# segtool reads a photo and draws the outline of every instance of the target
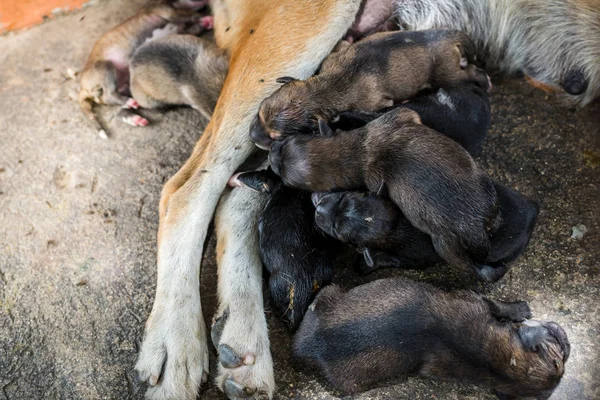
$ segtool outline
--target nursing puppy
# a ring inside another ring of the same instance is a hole
[[[360,264],[362,271],[367,273],[381,267],[418,268],[442,261],[436,252],[430,237],[412,226],[397,206],[393,202],[378,194],[359,192],[336,192],[324,194],[313,194],[313,201],[316,207],[315,220],[318,226],[325,232],[340,241],[355,245],[363,254],[365,262]],[[491,248],[484,263],[500,272],[507,272],[509,263],[515,260],[527,247],[537,220],[539,209],[537,203],[499,183],[493,183],[498,197],[500,223],[489,232]]]
[[[398,108],[369,123],[365,127],[346,132],[332,133],[324,122],[320,122],[321,136],[297,135],[273,143],[269,157],[269,162],[275,173],[280,175],[285,185],[313,192],[367,189],[375,193],[383,186],[388,188],[390,198],[400,209],[413,226],[430,236],[437,253],[451,265],[474,270],[479,278],[486,281],[495,281],[505,273],[484,264],[490,249],[489,232],[499,224],[497,197],[492,181],[475,163],[471,156],[456,142],[422,125],[418,115],[414,111],[403,108]]]
[[[329,286],[323,289],[312,304],[294,338],[293,351],[295,356],[319,368],[333,387],[346,393],[354,393],[366,390],[378,382],[394,377],[412,374],[434,379],[451,380],[476,384],[493,388],[501,399],[532,396],[547,399],[561,380],[570,351],[570,345],[565,332],[557,323],[529,320],[531,313],[526,302],[493,301],[471,292],[461,291],[447,293],[428,285],[404,279],[382,279],[352,289],[345,293],[338,286]]]
[[[424,92],[399,106],[410,109],[418,113],[423,125],[428,127],[451,138],[460,144],[472,155],[479,155],[491,124],[491,113],[488,93],[476,84],[468,84],[458,86],[440,88],[434,91]],[[334,130],[348,130],[357,129],[382,115],[387,111],[369,113],[360,111],[341,112],[339,120],[329,125]]]
[[[354,110],[373,112],[392,106],[396,102],[411,98],[423,88],[472,82],[478,82],[486,91],[490,86],[488,76],[473,64],[474,45],[466,34],[456,31],[437,30],[418,32],[386,32],[374,34],[331,55],[325,59],[318,74],[305,81],[295,80],[291,78],[280,78],[278,82],[286,84],[262,102],[258,113],[251,126],[250,132],[251,138],[259,147],[268,148],[273,140],[280,139],[290,134],[311,132],[317,129],[319,118],[329,122],[343,111]]]
[[[85,115],[98,131],[105,130],[93,112],[93,104],[118,105],[125,105],[129,99],[129,60],[136,49],[148,39],[154,38],[175,33],[179,30],[184,29],[186,23],[195,22],[211,25],[211,16],[202,20],[202,16],[194,11],[206,5],[206,1],[182,1],[170,1],[154,2],[136,14],[102,36],[95,44],[81,73],[78,102]],[[137,107],[136,102],[131,102],[127,105],[133,108]]]
[[[281,316],[288,322],[291,329],[296,330],[313,297],[321,287],[330,283],[333,276],[333,259],[331,250],[336,244],[315,227],[313,220],[315,210],[309,193],[285,187],[276,175],[269,169],[264,171],[248,172],[235,175],[230,181],[230,185],[247,187],[271,195],[259,219],[259,243],[261,256],[264,266],[270,272],[269,285],[271,297]]]
[[[214,44],[206,40],[190,35],[174,35],[150,41],[143,45],[136,51],[131,59],[130,77],[130,87],[132,96],[142,108],[157,108],[173,105],[188,105],[200,112],[205,118],[210,119],[228,70],[228,60],[225,54]]]
[[[486,61],[486,68],[497,68],[506,73],[522,72],[536,81],[565,93],[572,100],[582,105],[587,104],[600,95],[600,3],[596,0],[394,0],[396,14],[403,28],[412,30],[435,29],[457,29],[466,32],[473,39],[479,58]]]

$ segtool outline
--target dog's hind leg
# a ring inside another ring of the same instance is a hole
[[[218,235],[217,248],[219,306],[211,334],[213,342],[219,353],[217,384],[230,398],[248,397],[255,395],[260,398],[270,395],[274,388],[274,379],[266,320],[263,306],[262,283],[262,265],[259,254],[257,225],[259,214],[267,197],[254,191],[236,188],[224,194],[216,213],[215,226]]]
[[[320,2],[289,0],[266,0],[253,2],[229,0],[211,3],[215,12],[215,35],[219,44],[227,49],[230,56],[230,68],[211,120],[188,161],[163,188],[159,210],[160,220],[158,236],[157,279],[156,295],[152,311],[146,324],[145,334],[136,368],[141,379],[151,385],[146,394],[147,399],[195,399],[200,385],[208,370],[208,352],[205,325],[201,310],[199,276],[203,245],[213,213],[230,177],[252,152],[254,147],[249,138],[249,128],[262,100],[278,88],[277,78],[288,75],[304,80],[311,75],[348,29],[358,11],[360,0],[331,0]],[[241,384],[251,384],[263,380],[260,370],[273,372],[270,354],[256,351],[254,363],[260,368],[248,368]],[[263,337],[267,335],[266,324],[258,324],[253,331],[238,331],[241,341],[230,341],[235,347],[243,340],[251,344],[264,343]],[[234,336],[234,329],[227,326],[236,319],[229,319],[223,323],[223,335]],[[258,256],[248,256],[248,262],[257,263],[245,269],[258,268]],[[218,234],[222,245],[236,237]],[[270,398],[273,386],[265,387]],[[257,315],[247,315],[249,321]],[[323,21],[315,26],[314,20]]]

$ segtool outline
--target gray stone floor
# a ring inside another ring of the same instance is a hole
[[[186,159],[206,122],[189,108],[171,112],[144,129],[128,127],[114,119],[109,122],[113,135],[109,140],[100,139],[87,127],[73,99],[78,84],[64,76],[68,68],[80,69],[92,45],[101,33],[132,13],[137,2],[103,1],[80,12],[58,18],[25,32],[0,38],[0,399],[140,399],[144,388],[136,383],[132,371],[145,320],[151,308],[155,284],[155,258],[158,202],[161,186]],[[428,281],[447,288],[470,288],[503,299],[529,301],[537,318],[555,320],[564,326],[573,346],[565,377],[552,399],[600,399],[600,238],[599,234],[600,108],[598,104],[576,112],[519,80],[496,81],[493,93],[493,125],[480,163],[495,178],[538,200],[543,211],[527,252],[499,284],[483,285],[468,277],[438,267],[421,272],[386,270],[364,279],[341,267],[335,280],[348,286],[385,276],[403,275]],[[294,365],[289,352],[290,336],[267,303],[277,383],[277,398],[335,399],[317,376]],[[493,399],[488,390],[470,386],[408,378],[389,383],[354,398],[361,399]],[[209,322],[215,306],[215,283],[214,242],[211,238],[202,274],[202,292],[206,318]],[[201,391],[200,398],[223,399],[212,384]],[[588,231],[581,240],[571,239],[572,226],[584,224]],[[117,110],[105,108],[101,114],[109,120]]]

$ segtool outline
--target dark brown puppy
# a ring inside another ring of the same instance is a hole
[[[330,283],[333,276],[333,255],[331,250],[335,247],[334,241],[315,226],[313,218],[315,210],[310,197],[310,193],[285,187],[276,175],[269,169],[265,171],[246,172],[235,175],[230,181],[230,185],[244,186],[271,195],[259,219],[259,244],[262,261],[269,274],[269,289],[271,297],[282,318],[288,321],[290,327],[293,331],[298,327],[307,308],[320,288]]]
[[[412,226],[396,205],[385,197],[371,193],[357,192],[336,192],[324,194],[313,194],[313,201],[316,206],[315,221],[322,230],[338,240],[355,245],[364,254],[364,263],[358,264],[362,271],[368,273],[380,267],[416,268],[429,265],[442,260],[435,251],[430,237]],[[525,249],[531,237],[539,212],[537,203],[499,183],[493,183],[498,197],[500,224],[489,232],[491,247],[485,262],[491,268],[498,269],[498,273],[508,271],[508,264],[516,259]]]
[[[412,97],[423,88],[472,82],[478,82],[486,91],[490,86],[488,76],[473,64],[474,45],[467,35],[458,31],[435,30],[416,32],[386,32],[374,34],[331,55],[323,62],[319,74],[303,82],[290,78],[281,78],[280,83],[287,83],[263,101],[250,130],[251,139],[260,147],[268,148],[272,141],[291,134],[316,131],[318,119],[330,121],[342,112],[350,110],[375,111],[391,106],[395,103]]]
[[[430,91],[424,91],[410,100],[396,107],[406,107],[418,113],[421,120],[424,125],[451,138],[460,144],[472,155],[479,155],[491,124],[491,113],[488,93],[475,84],[445,87]],[[390,110],[379,112],[349,111],[341,113],[339,119],[334,123],[329,124],[334,131],[338,129],[345,131],[356,129],[379,117]]]
[[[403,108],[398,108],[387,113],[362,128],[333,135],[325,123],[320,123],[322,136],[297,135],[289,137],[283,141],[274,142],[269,157],[270,164],[286,185],[313,192],[366,189],[376,193],[385,184],[389,191],[389,197],[400,209],[413,226],[431,236],[436,252],[452,265],[465,268],[472,268],[481,280],[494,281],[504,275],[484,264],[490,248],[489,231],[499,223],[496,193],[492,181],[475,163],[471,156],[456,142],[422,125],[418,116],[414,111]]]
[[[293,350],[295,356],[319,368],[333,387],[347,393],[354,393],[366,390],[382,380],[409,374],[415,374],[434,379],[453,380],[481,385],[493,388],[501,399],[510,396],[526,396],[549,397],[561,380],[570,351],[570,345],[563,329],[554,322],[524,321],[532,317],[527,303],[494,301],[471,292],[461,291],[446,293],[429,285],[402,279],[382,279],[357,287],[345,293],[338,286],[329,286],[323,289],[311,305],[294,339]]]

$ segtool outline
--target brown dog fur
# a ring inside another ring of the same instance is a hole
[[[477,82],[487,90],[489,86],[487,75],[473,64],[474,46],[467,35],[458,31],[435,30],[419,32],[386,32],[374,34],[331,55],[324,60],[318,75],[303,81],[282,78],[280,82],[289,82],[263,101],[251,132],[252,139],[261,147],[268,147],[268,142],[287,134],[316,131],[318,119],[331,120],[341,112],[350,110],[376,111],[412,97],[423,88],[472,82]]]

